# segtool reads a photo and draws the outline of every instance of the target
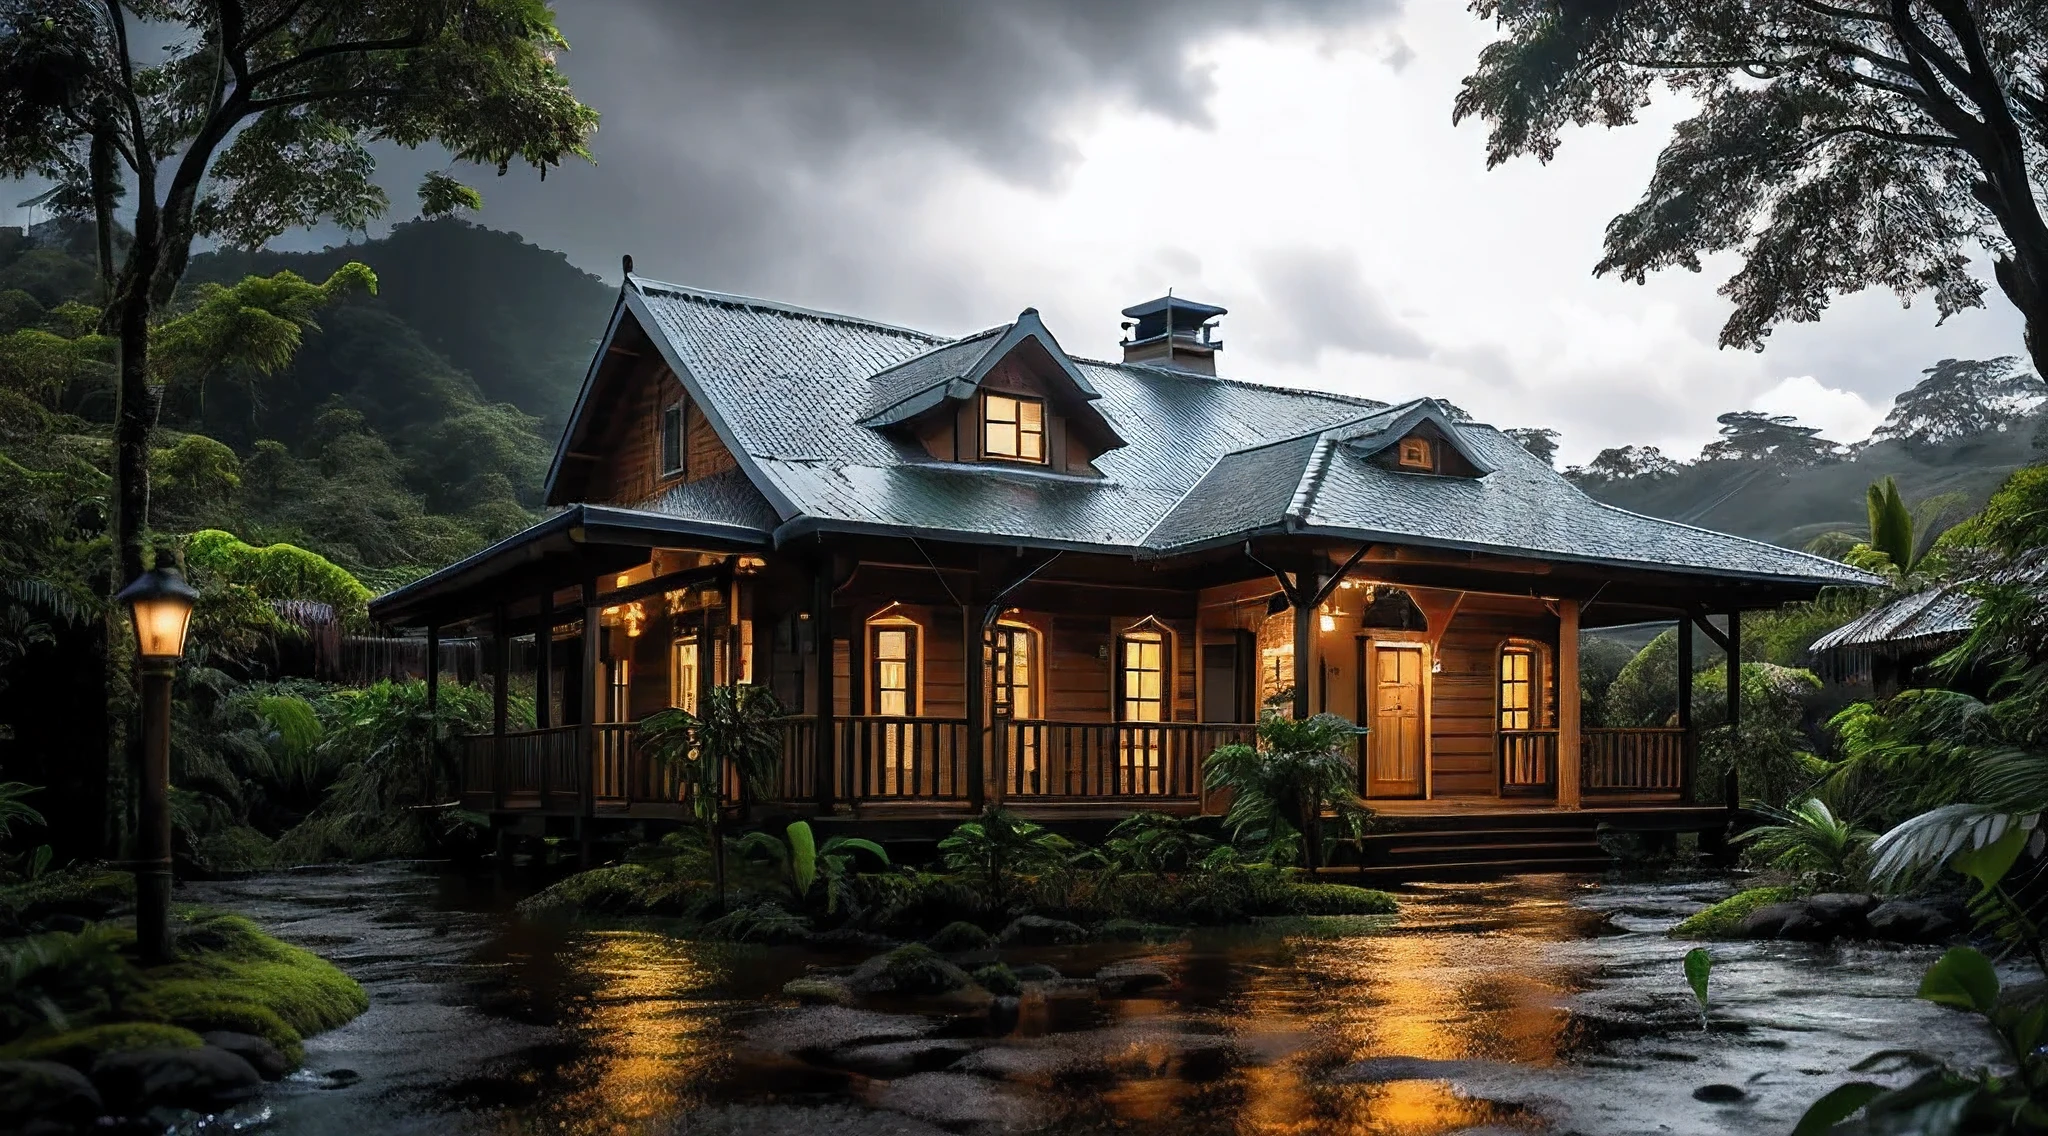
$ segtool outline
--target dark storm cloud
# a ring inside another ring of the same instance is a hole
[[[1055,187],[1076,157],[1064,133],[1093,106],[1137,107],[1175,123],[1205,126],[1211,79],[1194,55],[1201,45],[1228,33],[1307,28],[1335,30],[1393,15],[1401,0],[908,0],[862,3],[827,0],[707,0],[683,4],[636,0],[562,6],[559,21],[573,48],[563,59],[578,94],[605,116],[594,145],[597,168],[570,166],[539,183],[529,174],[484,179],[485,221],[558,247],[586,267],[614,276],[619,252],[632,252],[642,272],[802,299],[901,301],[912,310],[938,312],[960,304],[978,269],[895,243],[892,227],[903,225],[906,190],[974,168],[1028,189]],[[414,178],[419,161],[391,163],[396,178]]]
[[[1364,278],[1357,260],[1347,253],[1334,250],[1298,248],[1270,252],[1259,258],[1257,280],[1260,290],[1260,352],[1268,357],[1289,362],[1309,362],[1326,348],[1399,359],[1420,359],[1430,355],[1430,345],[1391,309],[1384,298]]]

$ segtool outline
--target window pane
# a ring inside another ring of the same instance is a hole
[[[1020,436],[1018,456],[1036,461],[1043,460],[1043,439],[1042,434],[1034,433],[1025,433]]]
[[[1019,449],[1016,427],[1012,424],[1004,424],[991,421],[987,428],[987,450],[991,455],[1002,456],[1018,456]]]
[[[908,634],[899,630],[886,630],[877,634],[877,656],[884,659],[906,659],[908,653],[907,646]]]
[[[1015,404],[1017,421],[1026,431],[1037,432],[1042,431],[1042,419],[1043,413],[1042,404],[1035,400],[1017,400]]]
[[[886,690],[881,693],[879,704],[880,714],[887,716],[908,716],[907,694],[900,690]]]
[[[986,397],[986,419],[991,423],[1000,422],[1014,424],[1018,421],[1019,400],[992,394]]]

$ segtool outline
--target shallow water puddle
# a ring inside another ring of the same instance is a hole
[[[314,1077],[294,1078],[267,1096],[268,1131],[296,1134],[475,1133],[775,1133],[1110,1132],[1250,1136],[1534,1131],[1722,1133],[1782,1132],[1857,1059],[1903,1042],[1969,1060],[1989,1058],[1990,1043],[1965,1020],[1910,998],[1932,951],[1769,943],[1715,945],[1714,1006],[1705,1029],[1663,929],[1727,890],[1716,883],[1604,884],[1560,876],[1411,889],[1399,922],[1364,935],[1341,923],[1308,936],[1244,930],[1202,933],[1174,945],[1107,944],[1006,953],[1080,979],[1111,963],[1144,959],[1174,976],[1172,986],[1106,999],[1077,985],[1034,985],[1011,1019],[967,1019],[790,1009],[779,988],[812,965],[848,965],[858,957],[680,942],[651,932],[554,930],[517,923],[501,888],[401,865],[290,874],[187,889],[191,900],[229,905],[335,958],[371,989],[372,1011],[306,1047]]]

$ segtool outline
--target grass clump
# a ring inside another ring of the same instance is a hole
[[[13,1044],[0,1049],[0,1059],[53,1061],[87,1070],[98,1055],[142,1049],[169,1048],[195,1048],[204,1044],[199,1035],[190,1029],[150,1022],[114,1022],[80,1028]]]
[[[1744,890],[1683,920],[1668,932],[1669,937],[1687,939],[1724,939],[1738,937],[1738,925],[1756,910],[1774,903],[1790,901],[1802,895],[1800,888],[1789,886],[1767,886]]]
[[[1008,966],[1000,962],[996,962],[978,969],[971,973],[975,982],[990,993],[999,996],[1015,996],[1021,993],[1022,984]]]
[[[33,880],[0,887],[0,911],[13,921],[28,921],[48,911],[65,911],[92,917],[88,912],[107,909],[132,901],[134,892],[132,875],[99,867],[73,867],[45,874]]]

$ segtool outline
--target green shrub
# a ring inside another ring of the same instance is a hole
[[[113,871],[97,866],[79,866],[48,873],[37,879],[0,888],[0,908],[18,917],[50,904],[86,902],[113,904],[133,900],[133,877],[130,873]]]
[[[710,905],[713,897],[709,885],[702,880],[685,878],[652,864],[628,863],[578,872],[521,901],[516,909],[526,917],[593,915],[655,915],[683,917],[699,917]]]
[[[17,1043],[0,1049],[0,1058],[15,1060],[41,1060],[54,1061],[82,1069],[89,1069],[95,1059],[102,1054],[154,1048],[195,1048],[204,1043],[198,1034],[188,1029],[152,1022],[118,1022],[85,1027]]]
[[[329,604],[344,619],[364,618],[371,591],[351,574],[324,557],[291,544],[279,543],[260,547],[243,542],[231,533],[210,529],[194,533],[187,539],[184,551],[188,563],[226,582],[248,586],[264,599],[307,599]]]
[[[706,937],[727,941],[781,944],[800,942],[809,934],[811,928],[807,920],[772,903],[765,902],[751,907],[739,906],[703,926]]]
[[[108,1012],[114,1000],[138,985],[140,977],[122,951],[133,941],[133,931],[105,925],[92,925],[77,933],[51,932],[9,941],[0,948],[0,1038],[14,1038],[40,1030],[56,1031],[97,1020]]]
[[[1671,929],[1669,936],[1676,938],[1703,939],[1721,939],[1734,937],[1741,921],[1753,912],[1770,904],[1796,899],[1801,893],[1800,889],[1788,886],[1771,886],[1748,889],[1690,916]]]

